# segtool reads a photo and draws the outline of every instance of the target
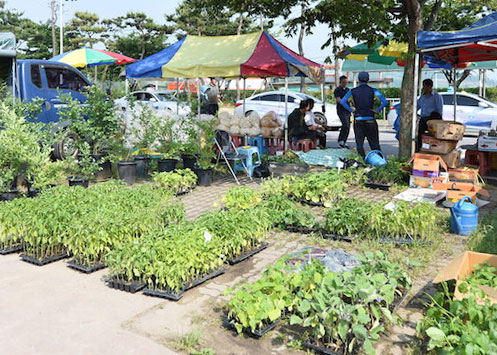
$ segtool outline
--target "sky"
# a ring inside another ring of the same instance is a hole
[[[158,23],[165,23],[164,14],[172,14],[181,0],[143,0],[139,1],[135,0],[64,0],[63,5],[63,17],[66,23],[73,16],[74,12],[81,11],[86,11],[95,13],[101,18],[111,18],[124,15],[128,12],[144,12]],[[6,0],[6,7],[10,9],[15,9],[24,12],[25,16],[35,21],[39,21],[46,22],[50,17],[49,0]],[[322,63],[327,56],[331,54],[331,49],[323,50],[320,49],[322,43],[326,40],[328,31],[326,26],[320,25],[315,28],[312,35],[307,36],[304,40],[304,52],[306,57],[312,60]],[[279,40],[291,49],[297,52],[297,35],[292,38],[287,38],[282,34],[277,36]],[[277,23],[281,24],[284,19],[278,19]]]

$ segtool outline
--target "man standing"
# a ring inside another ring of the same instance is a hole
[[[326,148],[326,143],[327,139],[326,132],[326,128],[319,124],[315,121],[315,117],[313,112],[315,101],[310,97],[307,101],[307,111],[304,119],[306,124],[309,129],[315,132],[315,136],[319,139],[319,144],[322,149]]]
[[[342,99],[346,95],[349,90],[347,87],[348,81],[347,76],[341,76],[339,80],[339,85],[334,91],[334,96],[336,99],[336,103],[337,113],[340,119],[342,125],[340,131],[338,139],[339,146],[343,148],[349,148],[346,144],[349,135],[350,129],[350,118],[351,114],[340,104]]]
[[[379,139],[378,125],[375,118],[375,114],[379,113],[389,104],[380,91],[368,85],[370,75],[366,72],[360,72],[358,76],[359,84],[357,87],[347,92],[345,96],[341,99],[340,104],[348,111],[354,114],[354,128],[356,144],[358,153],[365,158],[364,143],[365,138],[367,138],[371,150],[381,150]],[[375,97],[381,101],[380,107],[375,110],[374,107]],[[347,103],[352,96],[355,108],[353,110]]]
[[[422,91],[422,95],[418,98],[417,105],[420,110],[420,118],[418,124],[418,132],[416,144],[416,151],[419,151],[421,149],[422,141],[422,135],[425,134],[428,128],[427,121],[432,119],[435,117],[441,117],[443,114],[443,101],[441,95],[434,91],[433,90],[433,81],[430,79],[426,79],[422,81],[423,86]]]
[[[210,81],[209,87],[206,94],[207,94],[208,104],[208,113],[211,115],[216,115],[219,109],[218,101],[219,97],[219,90],[217,84],[217,82],[215,78],[211,78]]]

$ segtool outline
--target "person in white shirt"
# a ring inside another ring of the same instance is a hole
[[[307,109],[304,120],[309,129],[316,132],[316,136],[319,140],[319,144],[322,149],[326,148],[326,143],[327,139],[326,132],[326,128],[316,122],[314,113],[312,111],[314,107],[314,99],[307,99]]]

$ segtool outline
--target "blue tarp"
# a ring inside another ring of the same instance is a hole
[[[425,55],[455,65],[462,63],[496,60],[497,58],[497,28],[497,11],[458,31],[446,31],[442,32],[428,31],[418,31],[417,36],[417,47],[422,50]],[[451,47],[449,48],[430,51],[425,50],[437,47]],[[488,45],[481,42],[488,42]]]

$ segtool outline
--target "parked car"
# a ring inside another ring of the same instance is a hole
[[[466,132],[473,133],[477,133],[483,129],[497,129],[497,104],[474,94],[460,92],[462,93],[457,93],[456,121],[466,124]],[[440,93],[443,100],[443,120],[453,121],[454,117],[454,97],[453,93]],[[388,122],[392,127],[397,116],[394,105],[388,115]]]
[[[263,116],[270,111],[275,111],[277,115],[282,122],[285,120],[285,93],[278,91],[274,91],[270,92],[266,92],[246,98],[245,103],[245,112],[243,112],[243,100],[237,101],[234,113],[242,115],[248,115],[252,112],[257,112],[261,118]],[[322,101],[314,97],[301,93],[289,92],[288,96],[287,111],[289,115],[294,109],[298,107],[301,101],[311,98],[315,101],[314,111],[315,117],[317,122],[324,124],[334,129],[339,129],[341,126],[341,122],[336,111],[336,105],[327,103],[325,105],[326,110],[324,115],[322,109]]]
[[[161,110],[165,110],[174,113],[178,112],[179,115],[184,116],[191,114],[191,109],[186,104],[179,102],[175,96],[174,92],[168,91],[136,91],[131,93],[138,103],[149,106],[152,109],[160,111]],[[128,110],[129,104],[126,97],[122,97],[122,98],[115,100],[115,104],[124,111]]]

